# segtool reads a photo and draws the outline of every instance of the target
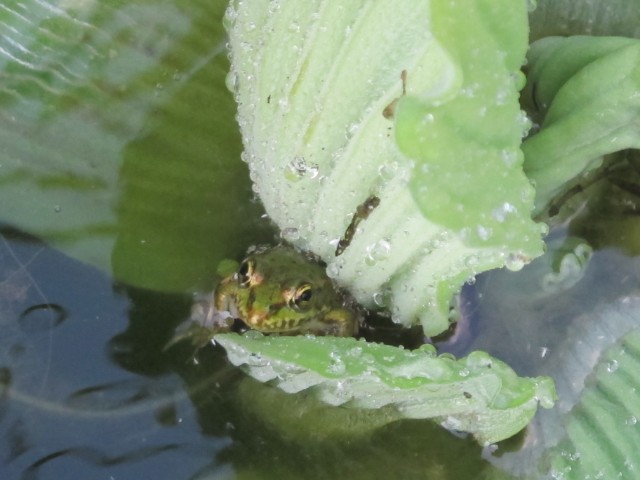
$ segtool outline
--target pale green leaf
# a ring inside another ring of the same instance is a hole
[[[640,40],[611,37],[550,37],[534,43],[529,53],[529,66],[528,83],[525,95],[527,103],[540,118],[540,130],[525,141],[522,148],[525,154],[525,171],[536,186],[536,213],[543,214],[553,199],[580,180],[581,176],[601,165],[603,155],[630,148],[640,148],[640,138],[637,129],[640,107],[640,99],[637,93],[640,86]]]
[[[520,141],[526,122],[518,107],[517,91],[524,81],[518,71],[526,49],[527,31],[525,2],[475,0],[453,8],[446,1],[390,2],[337,2],[322,0],[302,3],[290,0],[277,3],[232,2],[227,14],[232,60],[231,82],[238,99],[239,122],[252,178],[269,216],[277,223],[286,238],[302,249],[314,251],[328,264],[327,273],[368,308],[389,307],[396,321],[405,324],[421,322],[427,335],[439,334],[448,327],[450,299],[463,283],[478,272],[506,265],[515,269],[542,252],[541,230],[529,217],[534,192],[521,171]],[[425,112],[396,107],[423,102],[433,104],[451,101],[450,115],[430,155],[435,160],[432,175],[413,165],[410,143],[417,143],[413,136],[422,126]],[[344,252],[336,255],[336,242],[343,239],[356,210],[374,194],[380,203],[358,226]],[[420,187],[446,182],[446,188],[432,196],[419,195]],[[448,202],[443,197],[452,193],[462,195],[462,202]],[[435,164],[446,159],[449,171],[439,172]],[[472,102],[461,110],[454,106],[467,97]],[[393,115],[400,115],[395,136]],[[477,118],[487,108],[489,117]],[[413,100],[398,100],[405,94]]]
[[[550,378],[520,378],[505,364],[482,352],[475,352],[459,361],[447,355],[437,356],[433,346],[427,344],[414,352],[386,345],[363,342],[352,338],[320,337],[266,337],[253,332],[244,336],[233,334],[222,334],[215,336],[215,341],[224,347],[231,362],[244,367],[251,376],[263,382],[272,381],[285,392],[294,393],[312,389],[320,400],[331,405],[353,408],[375,409],[393,405],[404,418],[431,418],[447,428],[471,433],[483,444],[495,442],[514,435],[530,421],[540,403],[545,408],[552,407],[556,394]]]
[[[594,36],[615,35],[640,38],[640,1],[633,0],[526,0],[534,7],[529,16],[531,31],[531,41],[550,36],[590,35]]]

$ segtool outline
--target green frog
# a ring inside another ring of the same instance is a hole
[[[302,253],[289,246],[281,245],[273,247],[256,247],[251,250],[235,272],[223,278],[210,297],[194,304],[189,329],[177,334],[169,345],[186,337],[199,346],[205,345],[216,333],[238,330],[238,320],[247,328],[270,334],[292,335],[301,334],[344,336],[355,336],[358,332],[360,315],[353,301],[349,301],[335,287],[326,274],[324,266],[312,255]]]

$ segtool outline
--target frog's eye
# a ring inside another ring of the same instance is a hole
[[[304,306],[305,303],[311,300],[312,296],[312,289],[310,284],[305,284],[297,288],[293,301],[296,307]]]
[[[245,259],[241,264],[238,271],[238,277],[239,281],[242,286],[249,286],[251,281],[252,276],[255,268],[255,263],[249,259]]]

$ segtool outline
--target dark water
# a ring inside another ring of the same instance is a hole
[[[32,239],[6,231],[0,239],[0,368],[3,389],[0,405],[0,479],[59,479],[188,478],[215,461],[216,457],[232,440],[221,430],[202,435],[197,412],[188,396],[182,379],[172,372],[165,356],[161,354],[162,344],[176,320],[181,318],[188,306],[187,299],[131,292],[116,287],[100,272],[70,259]]]
[[[311,400],[285,394],[251,380],[226,363],[224,352],[211,346],[194,357],[188,348],[163,349],[174,329],[189,314],[190,296],[165,294],[117,286],[101,272],[76,261],[27,236],[5,229],[0,237],[0,404],[0,479],[111,479],[324,478],[387,478],[392,471],[399,478],[475,478],[485,465],[479,446],[471,439],[458,438],[427,421],[402,421],[371,430],[363,420],[343,410],[305,403]],[[327,431],[323,423],[342,425]]]
[[[117,285],[102,272],[70,258],[31,237],[7,228],[0,230],[0,464],[0,480],[81,479],[115,480],[149,478],[156,480],[343,478],[364,479],[499,479],[512,478],[502,471],[528,471],[544,444],[535,439],[563,436],[561,415],[568,415],[582,390],[580,378],[590,374],[601,352],[637,324],[634,308],[640,283],[640,264],[614,249],[596,252],[580,282],[565,289],[541,290],[539,285],[551,270],[548,255],[516,274],[500,270],[480,277],[475,285],[463,288],[459,329],[437,346],[460,357],[475,349],[485,350],[510,364],[521,375],[552,375],[562,396],[558,408],[540,412],[525,434],[483,450],[473,439],[457,436],[426,420],[385,421],[383,412],[327,407],[306,393],[290,395],[251,379],[227,362],[223,349],[209,345],[195,354],[187,344],[164,349],[175,329],[188,316],[192,299],[190,295],[169,294]],[[617,315],[627,315],[625,322],[609,323]],[[564,358],[577,347],[575,361]],[[580,345],[592,345],[586,357]]]

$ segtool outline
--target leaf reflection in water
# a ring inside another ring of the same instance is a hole
[[[619,436],[625,441],[597,447],[603,452],[610,447],[604,457],[608,463],[627,446],[640,443],[640,435],[625,426],[625,421],[640,414],[636,409],[635,395],[627,395],[624,402],[619,402],[620,392],[637,388],[636,379],[624,377],[629,371],[617,377],[617,390],[607,390],[603,382],[612,377],[618,365],[613,361],[615,351],[628,344],[627,337],[640,327],[640,259],[623,255],[620,250],[604,249],[596,251],[578,281],[553,291],[549,289],[548,275],[553,271],[553,257],[562,241],[563,232],[554,232],[561,238],[549,238],[549,252],[517,273],[498,271],[479,277],[472,295],[477,308],[472,319],[479,333],[467,348],[485,350],[499,358],[506,359],[522,375],[549,375],[554,378],[559,398],[555,409],[540,411],[527,430],[521,451],[507,452],[501,445],[495,453],[488,449],[486,453],[493,463],[515,474],[531,473],[540,460],[560,452],[585,449],[585,458],[589,456],[584,443],[589,436],[576,436],[576,431],[588,424],[596,429],[608,415],[617,420],[617,427],[608,429],[607,435]],[[594,403],[584,406],[583,402],[598,396],[603,410],[593,409]],[[605,438],[604,433],[593,433],[592,438]],[[582,466],[575,464],[574,469],[583,473]],[[592,415],[599,419],[595,424]],[[626,357],[632,357],[630,349]]]

